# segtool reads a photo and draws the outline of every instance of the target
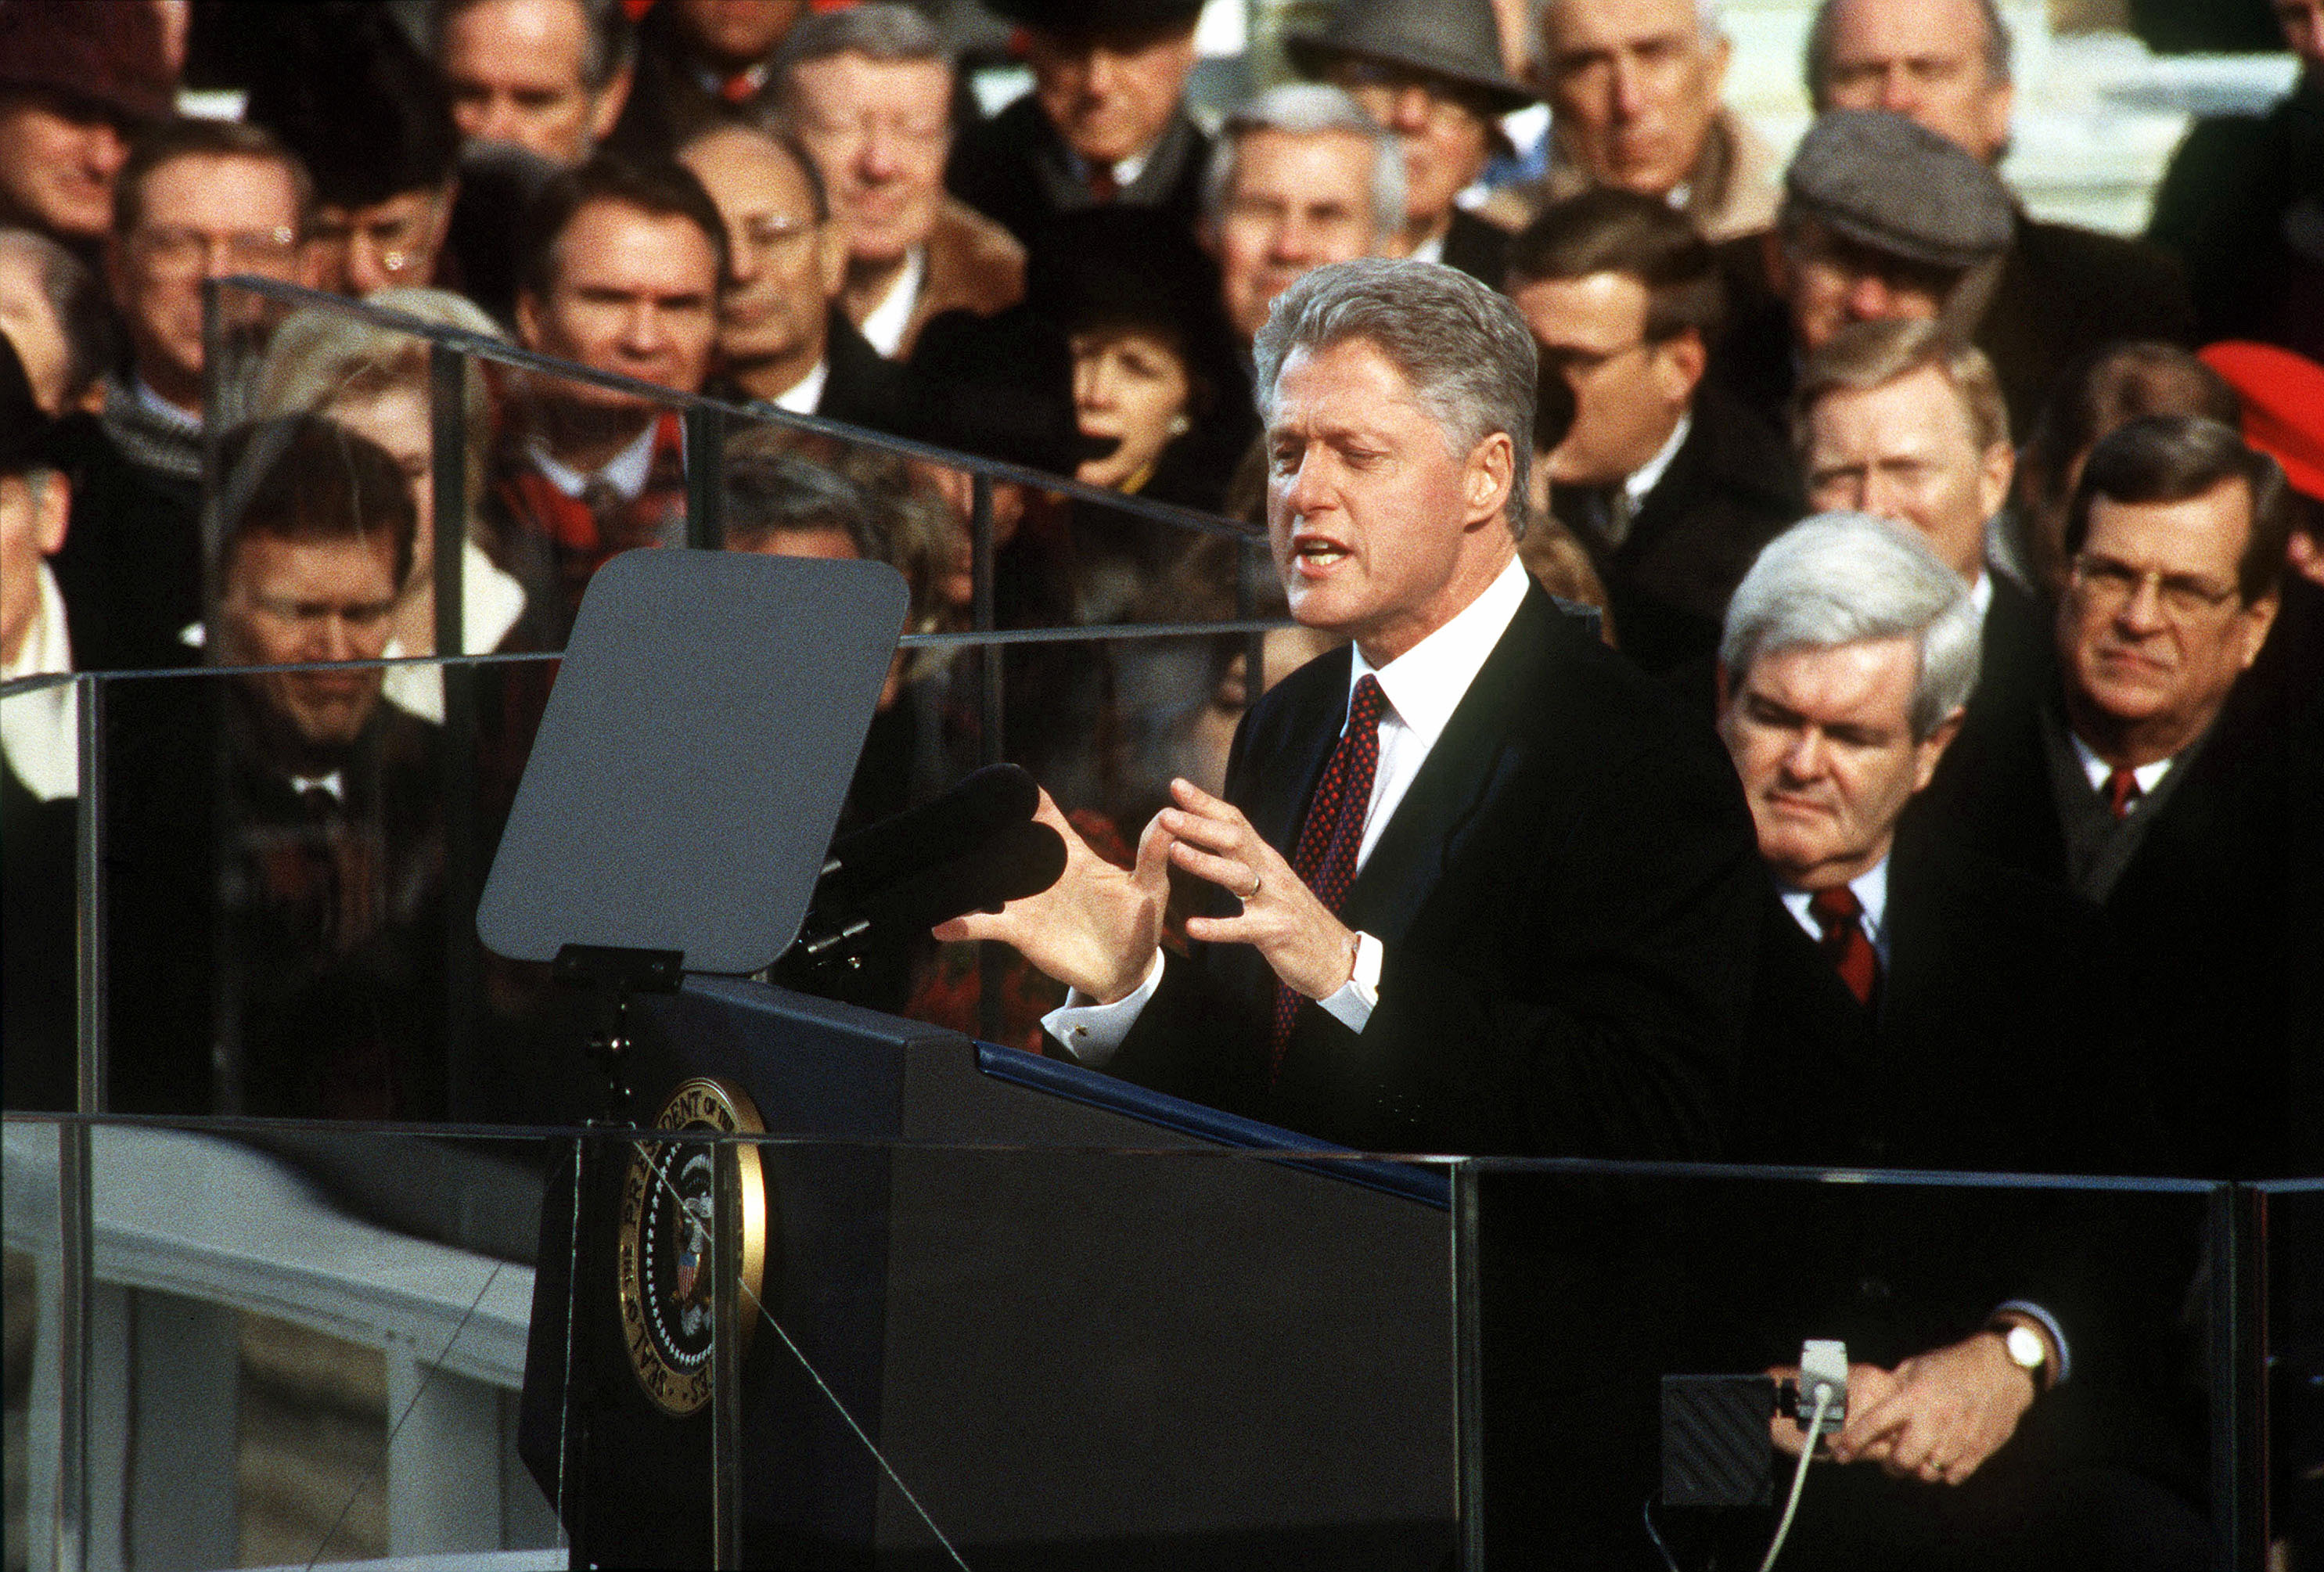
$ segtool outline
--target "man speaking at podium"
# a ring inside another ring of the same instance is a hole
[[[1508,301],[1443,265],[1365,259],[1315,270],[1280,297],[1254,348],[1268,453],[1269,544],[1296,620],[1352,641],[1282,681],[1247,716],[1231,754],[1224,801],[1177,780],[1128,871],[1097,858],[1044,797],[1041,817],[1068,840],[1067,871],[1048,892],[938,929],[939,937],[1002,939],[1075,992],[1044,1024],[1081,1060],[1157,1089],[1364,1150],[1662,1157],[1711,1156],[1720,1141],[1729,1060],[1748,998],[1760,883],[1751,820],[1713,733],[1534,585],[1518,563],[1537,370],[1531,334]],[[1159,945],[1171,863],[1213,887],[1188,922],[1189,953],[1165,957]]]

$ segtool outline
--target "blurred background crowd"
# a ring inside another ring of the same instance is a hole
[[[0,0],[0,381],[6,676],[346,660],[560,649],[590,575],[618,550],[685,541],[689,458],[678,408],[628,385],[466,363],[460,517],[435,507],[438,458],[425,324],[779,418],[733,429],[718,471],[729,549],[889,561],[910,582],[910,632],[961,631],[976,610],[968,475],[860,435],[879,432],[1082,483],[992,486],[991,622],[1001,629],[1218,621],[1283,604],[1234,541],[1103,495],[1263,523],[1266,485],[1250,346],[1277,295],[1314,267],[1369,254],[1441,261],[1508,293],[1536,338],[1542,384],[1526,566],[1637,662],[1731,724],[1719,657],[1731,596],[1763,549],[1811,511],[1859,510],[1912,528],[1970,588],[1984,676],[1914,815],[2098,911],[2178,1050],[2225,1042],[2253,1063],[2203,1091],[2237,1132],[2188,1162],[2279,1163],[2286,1043],[2324,1018],[2292,976],[2318,899],[2303,853],[2324,644],[2324,3],[2156,0]],[[228,685],[122,687],[107,707],[110,953],[142,981],[111,1001],[115,1106],[383,1115],[541,1112],[519,1091],[463,1096],[441,1077],[446,749],[472,754],[485,845],[515,786],[551,668],[489,668],[454,708],[431,667],[277,673]],[[1249,696],[1323,647],[1288,628],[1266,635],[1011,648],[1003,741],[1100,844],[1123,850],[1176,773],[1214,785]],[[73,690],[54,685],[7,699],[9,1105],[71,1101]],[[922,648],[898,658],[847,812],[859,823],[927,799],[979,757],[973,660]],[[2084,469],[2116,429],[2153,418],[2207,423],[2116,494],[2138,504],[2212,495],[2254,451],[2275,460],[2168,566],[2091,553]],[[830,984],[868,1002],[973,1026],[980,974],[936,947]],[[2024,838],[2059,757],[2087,770],[2107,820]],[[366,318],[226,291],[206,332],[203,283],[237,274],[311,287],[402,314]],[[1016,970],[1006,1034],[1030,1046],[1050,993]],[[444,553],[459,555],[460,607],[435,604]]]

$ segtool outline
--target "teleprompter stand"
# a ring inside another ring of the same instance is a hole
[[[1437,1572],[1453,1551],[1456,1491],[1450,1188],[1442,1171],[1367,1160],[1133,1086],[1093,1069],[749,979],[799,927],[860,732],[835,743],[819,790],[753,783],[750,802],[703,805],[677,830],[669,804],[703,782],[770,763],[734,734],[789,725],[768,714],[827,683],[853,683],[866,717],[902,603],[889,607],[860,670],[762,669],[679,725],[659,711],[672,698],[598,693],[595,596],[625,587],[602,575],[576,637],[524,797],[485,906],[487,942],[593,977],[632,1114],[549,1182],[521,1403],[519,1448],[586,1564],[1080,1572],[1082,1568],[1302,1567]],[[665,606],[635,635],[684,645],[629,662],[623,682],[668,686],[782,621]],[[764,1125],[766,1140],[733,1139],[709,1088],[731,1088]],[[752,941],[728,943],[724,916],[773,894],[791,903],[742,924]],[[629,1320],[628,1281],[651,1291],[646,1316]],[[687,614],[708,624],[676,640],[666,619]],[[742,1272],[695,1272],[699,1261],[741,1261]],[[736,863],[788,859],[780,876]],[[643,566],[680,574],[675,552]]]
[[[604,1128],[624,1128],[655,1114],[632,1105],[632,996],[674,992],[686,972],[737,975],[763,970],[791,945],[805,917],[902,624],[908,596],[901,578],[883,565],[678,550],[624,553],[598,572],[583,603],[477,915],[484,942],[509,958],[553,962],[558,981],[590,994],[596,1020],[587,1048],[606,1080]],[[632,1211],[667,1215],[694,1234],[675,1246],[706,1290],[674,1318],[702,1333],[709,1398],[666,1427],[665,1443],[703,1459],[713,1510],[669,1544],[676,1557],[738,1566],[739,1373],[753,1308],[736,1303],[746,1252],[746,1198],[757,1153],[732,1143],[631,1142],[634,1161],[610,1161],[623,1145],[610,1140],[577,1146],[572,1184],[576,1216],[626,1182]],[[631,1516],[622,1503],[595,1500],[600,1447],[635,1440],[635,1398],[600,1370],[583,1370],[566,1405],[554,1496],[582,1565],[592,1559],[607,1524]],[[569,1232],[576,1282],[603,1282],[624,1244],[578,1225]],[[688,1156],[706,1157],[699,1195],[680,1190]],[[595,1347],[591,1328],[570,1326],[568,1346]]]

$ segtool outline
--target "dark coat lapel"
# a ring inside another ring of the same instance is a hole
[[[1318,676],[1329,678],[1283,728],[1289,744],[1268,751],[1260,760],[1246,813],[1259,835],[1288,860],[1293,856],[1305,808],[1344,726],[1351,657],[1345,646],[1318,659]]]
[[[1463,697],[1353,883],[1342,920],[1391,948],[1405,938],[1423,902],[1442,877],[1446,858],[1461,829],[1519,761],[1529,728],[1512,724],[1512,710],[1534,689],[1550,651],[1554,609],[1540,588],[1529,585],[1520,606]]]

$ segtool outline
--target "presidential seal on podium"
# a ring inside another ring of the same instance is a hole
[[[682,1139],[687,1131],[729,1135],[762,1133],[764,1126],[748,1095],[729,1081],[697,1077],[679,1083],[655,1121],[656,1128],[674,1132],[674,1139],[637,1142],[622,1188],[618,1240],[618,1291],[624,1340],[633,1373],[653,1403],[671,1416],[685,1417],[700,1410],[710,1401],[717,1144]],[[761,1301],[766,1258],[768,1212],[763,1172],[756,1146],[738,1142],[732,1147],[739,1180],[741,1247],[737,1325],[740,1346],[746,1354]]]

